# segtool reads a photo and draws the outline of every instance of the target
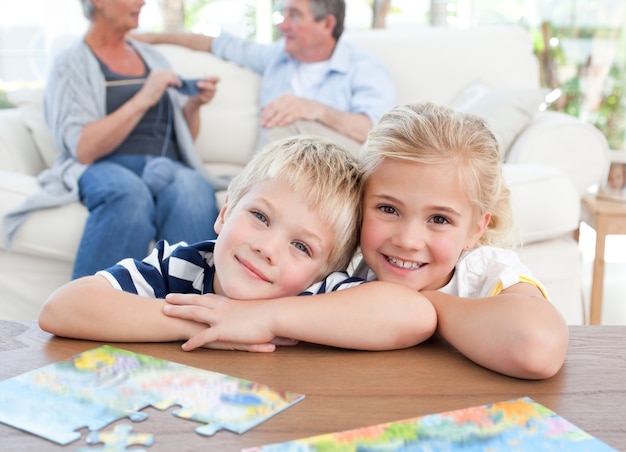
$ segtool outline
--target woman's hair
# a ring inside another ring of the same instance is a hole
[[[95,9],[92,0],[80,0],[83,9],[83,13],[86,18],[91,21],[93,17],[92,18]]]
[[[345,0],[309,0],[310,8],[315,20],[319,21],[328,15],[334,16],[336,20],[336,24],[333,32],[333,36],[337,41],[344,31],[345,9],[346,9]]]
[[[331,254],[321,277],[332,271],[345,270],[356,249],[358,243],[361,214],[360,202],[361,186],[357,161],[346,149],[319,137],[296,136],[271,143],[259,153],[255,155],[241,172],[233,178],[228,188],[228,199],[229,209],[235,206],[254,185],[269,179],[280,179],[286,181],[295,191],[304,195],[308,207],[319,214],[326,223],[330,224],[334,234]]]
[[[360,160],[362,184],[366,184],[369,178],[381,162],[387,159],[398,160],[427,165],[442,164],[453,165],[457,170],[461,187],[473,206],[476,214],[491,213],[491,220],[477,245],[492,245],[502,247],[511,247],[519,244],[518,230],[514,222],[509,196],[510,192],[505,183],[502,172],[502,162],[498,142],[484,121],[476,116],[431,103],[422,103],[413,105],[398,106],[387,112],[370,132]]]

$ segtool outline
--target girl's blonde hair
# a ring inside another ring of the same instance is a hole
[[[231,182],[228,188],[229,211],[256,184],[269,179],[280,179],[286,181],[295,191],[304,195],[309,208],[318,213],[332,228],[334,236],[329,259],[321,277],[333,271],[345,270],[358,245],[361,210],[360,206],[361,186],[357,161],[347,150],[321,137],[295,136],[271,143],[259,153],[254,156],[242,171]]]
[[[484,121],[476,116],[431,103],[421,103],[413,105],[397,106],[384,115],[377,126],[370,133],[360,159],[362,183],[366,184],[369,178],[383,160],[392,159],[428,165],[445,163],[456,167],[462,190],[466,193],[477,214],[491,213],[491,219],[483,235],[476,245],[490,245],[502,247],[512,247],[519,244],[519,234],[514,222],[509,196],[510,192],[505,183],[502,172],[502,162],[498,142]]]

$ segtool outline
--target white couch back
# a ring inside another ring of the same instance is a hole
[[[538,62],[532,51],[532,40],[527,30],[512,25],[463,29],[440,27],[417,27],[412,30],[374,30],[346,33],[345,38],[377,55],[387,66],[396,85],[399,104],[427,101],[449,104],[467,86],[479,83],[495,88],[539,88]],[[195,78],[211,75],[219,76],[220,80],[214,101],[203,107],[200,136],[197,141],[197,148],[209,171],[215,174],[235,174],[248,162],[254,151],[258,132],[258,92],[260,84],[259,75],[229,62],[225,62],[209,53],[171,45],[158,45],[159,49],[171,62],[176,72],[184,77]],[[49,165],[54,159],[56,151],[42,114],[42,90],[12,93],[10,100],[18,104],[22,116],[36,143],[43,162]]]
[[[495,88],[539,88],[538,61],[533,53],[531,36],[526,29],[510,26],[494,26],[463,29],[443,27],[417,27],[411,30],[371,30],[346,34],[346,38],[378,56],[386,65],[396,85],[398,103],[403,104],[427,101],[445,104],[450,104],[454,97],[470,84],[479,83]]]
[[[345,38],[377,55],[387,66],[396,85],[398,104],[426,101],[448,104],[465,88],[477,82],[495,88],[539,88],[538,62],[532,50],[532,39],[526,29],[509,26],[495,26],[466,29],[457,29],[445,27],[417,27],[412,30],[372,30],[346,33]],[[217,75],[221,78],[215,100],[203,108],[201,132],[198,142],[198,149],[209,170],[216,173],[229,173],[245,164],[253,153],[258,131],[258,102],[259,76],[234,64],[220,60],[207,52],[195,51],[169,45],[158,45],[160,49],[171,62],[178,73],[186,77]]]

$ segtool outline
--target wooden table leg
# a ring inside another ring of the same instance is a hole
[[[595,255],[593,269],[591,292],[590,313],[590,325],[597,325],[601,324],[602,318],[603,285],[604,279],[604,268],[605,264],[604,259],[607,230],[603,220],[597,217],[596,228],[596,240]]]

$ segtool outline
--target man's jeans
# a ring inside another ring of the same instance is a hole
[[[73,278],[89,275],[112,266],[124,258],[142,259],[148,254],[152,242],[164,239],[171,243],[182,241],[192,243],[217,237],[213,228],[218,212],[214,189],[202,175],[179,162],[175,162],[172,182],[154,196],[141,177],[145,166],[154,156],[136,155],[115,155],[99,161],[89,167],[79,180],[79,190],[81,201],[90,212],[76,257]]]

